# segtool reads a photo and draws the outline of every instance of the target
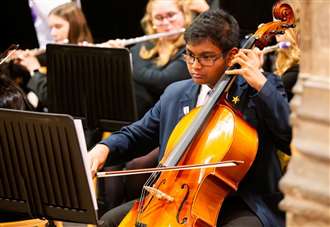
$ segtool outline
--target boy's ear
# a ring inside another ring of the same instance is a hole
[[[231,63],[231,62],[235,55],[238,53],[239,49],[236,47],[232,48],[227,54],[226,59],[226,63],[229,68],[232,64]]]

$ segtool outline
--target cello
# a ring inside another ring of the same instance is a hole
[[[215,226],[223,202],[230,193],[238,189],[238,185],[250,168],[255,158],[258,147],[258,137],[255,129],[242,119],[240,115],[226,100],[227,93],[235,77],[224,74],[216,84],[212,96],[204,106],[196,108],[187,115],[181,119],[173,131],[168,141],[164,156],[160,162],[160,167],[181,166],[199,163],[205,164],[231,160],[243,160],[244,163],[235,167],[229,167],[224,169],[213,168],[154,173],[146,183],[142,192],[141,199],[134,206],[119,226]],[[262,25],[255,34],[249,37],[243,48],[247,49],[256,46],[262,49],[274,35],[283,33],[285,29],[293,26],[292,9],[286,4],[278,4],[272,9],[276,21]]]

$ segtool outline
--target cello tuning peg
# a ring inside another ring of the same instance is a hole
[[[297,25],[293,24],[283,24],[281,25],[283,29],[284,27],[285,29],[289,28],[293,28]]]
[[[270,33],[277,35],[283,35],[285,32],[286,31],[278,30],[274,30]]]

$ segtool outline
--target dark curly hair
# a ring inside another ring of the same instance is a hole
[[[24,92],[11,80],[2,75],[0,75],[0,108],[4,108],[20,110],[30,110],[31,108],[27,100]]]
[[[239,43],[239,27],[238,23],[235,18],[228,13],[223,10],[219,9],[209,10],[203,13],[196,17],[190,27],[186,30],[184,34],[184,38],[186,43],[198,43],[206,39],[210,40],[213,44],[220,48],[224,54],[234,47],[238,47]]]

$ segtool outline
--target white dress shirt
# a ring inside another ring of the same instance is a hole
[[[210,89],[207,85],[203,84],[202,86],[201,84],[201,87],[198,97],[196,105],[196,107],[200,106],[206,103],[209,97],[210,97],[211,91],[210,93],[211,89],[211,87]]]

